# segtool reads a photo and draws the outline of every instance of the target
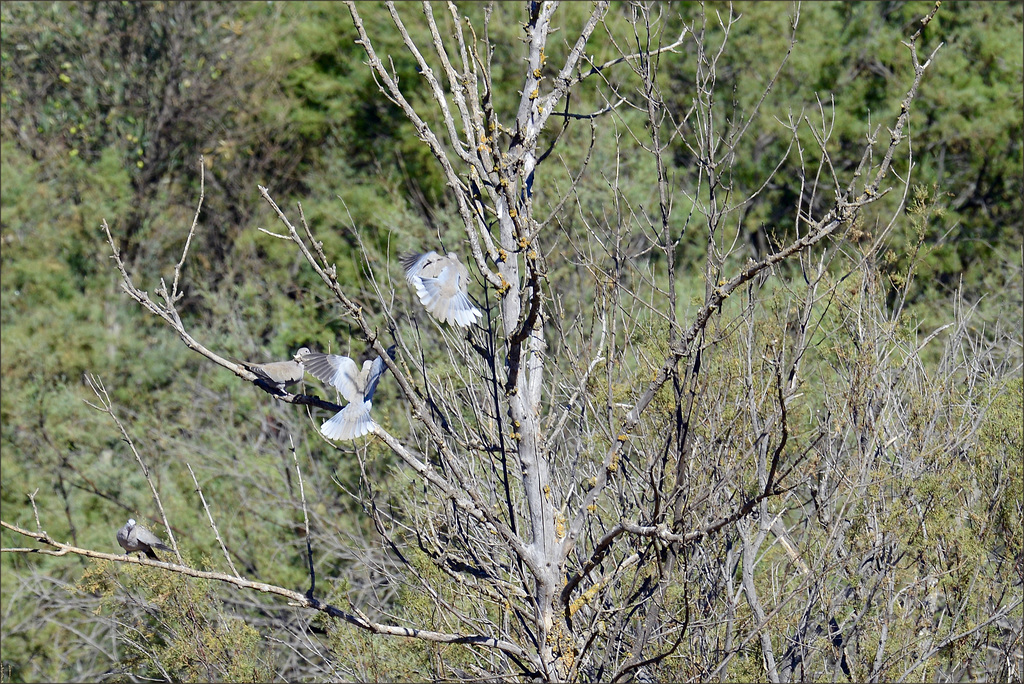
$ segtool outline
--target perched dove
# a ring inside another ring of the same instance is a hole
[[[364,361],[361,371],[352,359],[344,356],[311,352],[305,355],[302,360],[306,371],[318,379],[337,388],[349,403],[340,411],[321,426],[320,431],[327,438],[337,440],[350,440],[364,435],[371,431],[375,425],[370,415],[372,396],[381,377],[388,368],[383,357]],[[386,351],[391,358],[395,358],[395,346]]]
[[[286,361],[281,361],[259,364],[242,362],[241,365],[269,385],[279,390],[299,382],[304,376],[302,357],[311,352],[308,348],[302,347],[296,353],[292,360]]]
[[[135,519],[130,519],[117,533],[117,540],[121,547],[128,553],[143,551],[150,559],[160,560],[153,550],[155,548],[167,551],[172,551],[153,533],[136,523]]]
[[[454,323],[460,326],[469,326],[482,316],[482,312],[474,306],[468,296],[467,290],[469,281],[468,269],[459,261],[457,255],[450,252],[444,257],[433,251],[422,254],[409,253],[400,257],[408,282],[413,285],[420,300],[427,311],[442,323]]]

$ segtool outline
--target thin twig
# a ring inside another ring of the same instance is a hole
[[[124,440],[129,446],[137,461],[148,483],[170,541],[178,560],[182,563],[182,558],[171,527],[157,490],[153,481],[149,470],[135,446],[133,440],[124,426],[114,412],[111,400],[101,380],[90,374],[86,374],[85,378],[87,384],[101,402],[103,407],[97,406],[87,401],[85,403],[95,409],[106,413],[114,422],[121,433]]]
[[[200,180],[200,196],[198,201],[194,218],[187,237],[186,242],[183,248],[181,257],[175,268],[171,294],[171,303],[177,302],[181,295],[178,290],[180,274],[196,229],[201,209],[205,196],[205,167],[204,158],[201,154],[199,158]]]
[[[38,510],[35,497],[40,489],[36,488],[33,493],[29,495],[29,499],[31,503],[33,509],[36,525],[37,531],[42,531]]]
[[[304,492],[304,485],[303,480],[298,462],[293,439],[289,434],[290,448],[299,482],[302,507],[304,518],[304,527],[307,551],[307,555],[310,577],[310,587],[306,595],[311,597],[314,595],[316,582],[314,565],[312,556],[311,537],[311,531],[306,500]]]
[[[221,537],[217,526],[205,499],[203,492],[189,463],[185,463],[191,475],[196,487],[196,491],[199,495],[216,538],[222,549],[222,551],[233,574],[237,577],[241,577],[234,565],[229,553]]]

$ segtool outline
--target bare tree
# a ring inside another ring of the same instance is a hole
[[[408,418],[373,432],[404,465],[397,478],[414,486],[378,492],[369,477],[358,496],[383,542],[384,553],[373,558],[420,593],[430,610],[394,615],[390,601],[361,597],[344,610],[317,598],[312,542],[307,542],[311,586],[304,593],[241,577],[221,541],[231,574],[92,552],[4,522],[4,526],[66,552],[157,567],[276,595],[378,635],[471,646],[453,665],[440,656],[432,674],[439,678],[574,680],[766,678],[774,682],[842,675],[855,679],[911,678],[941,649],[1013,618],[1021,600],[996,596],[985,617],[965,603],[940,610],[929,593],[941,581],[923,555],[920,574],[907,572],[908,549],[919,549],[930,506],[906,480],[930,471],[920,454],[952,454],[969,447],[987,398],[969,390],[956,417],[919,356],[941,329],[921,341],[894,333],[901,311],[888,309],[872,264],[907,205],[913,165],[906,126],[920,83],[936,52],[919,56],[918,43],[938,4],[905,42],[911,65],[897,119],[871,130],[855,159],[835,159],[827,107],[788,116],[786,149],[771,173],[748,188],[733,177],[737,148],[758,129],[762,109],[798,40],[799,6],[793,10],[788,51],[767,72],[760,100],[731,114],[719,104],[719,65],[738,17],[729,7],[707,7],[685,19],[672,6],[631,2],[612,18],[609,3],[596,1],[573,29],[559,2],[528,2],[523,20],[524,68],[515,85],[497,80],[492,70],[494,5],[472,22],[453,4],[423,3],[421,19],[406,6],[385,4],[430,96],[417,101],[375,42],[355,2],[347,7],[381,93],[409,119],[438,164],[460,223],[446,235],[479,274],[474,292],[485,320],[465,333],[422,317],[400,274],[366,260],[367,283],[338,282],[337,269],[301,213],[291,215],[260,187],[285,229],[269,234],[291,241],[339,304],[342,315],[391,370]],[[177,313],[180,272],[199,221],[199,211],[169,288],[162,280],[155,301],[135,284],[107,231],[126,293],[174,329],[188,347],[250,382],[257,378],[192,336]],[[792,184],[797,198],[775,243],[758,250],[743,239],[745,214],[768,184]],[[663,60],[686,60],[693,76],[683,109],[666,103]],[[966,314],[955,317],[942,359],[951,365],[970,336]],[[935,409],[923,432],[907,423],[906,396],[912,392]],[[901,626],[911,596],[921,602],[914,619],[953,622],[915,635]],[[341,408],[314,395],[277,390],[273,399],[329,411]],[[892,215],[866,238],[862,220],[885,199]],[[617,54],[602,62],[587,52],[599,30]],[[595,111],[574,110],[584,88],[605,99]],[[646,173],[646,194],[637,196],[622,179]],[[849,336],[860,353],[854,360],[832,352]],[[1019,641],[1003,649],[1010,667],[1020,668]],[[755,644],[761,670],[737,668]],[[940,369],[951,382],[971,373],[963,366]],[[686,155],[693,162],[673,173],[672,154]],[[401,352],[392,361],[385,336],[393,336]],[[690,244],[701,244],[702,261],[694,264]],[[830,372],[843,381],[826,387],[820,379]],[[614,140],[607,157],[597,138]],[[502,108],[514,89],[518,103]]]

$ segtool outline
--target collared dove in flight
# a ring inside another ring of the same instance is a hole
[[[154,533],[136,523],[135,519],[129,519],[125,525],[117,531],[117,542],[128,553],[143,551],[150,559],[160,560],[153,550],[155,548],[167,551],[173,550],[164,544]]]
[[[482,316],[482,312],[473,305],[468,295],[469,272],[467,268],[459,260],[456,254],[449,252],[445,257],[431,251],[424,254],[409,253],[400,257],[400,261],[405,269],[407,281],[415,288],[416,294],[427,311],[442,323],[452,323],[462,326],[469,326]]]
[[[260,364],[243,362],[239,364],[270,386],[282,391],[287,387],[299,382],[303,377],[304,373],[302,359],[306,355],[310,353],[309,348],[303,347],[297,351],[292,360],[286,361],[280,361]]]
[[[311,352],[304,355],[302,361],[306,371],[316,378],[335,387],[349,403],[340,411],[322,425],[320,431],[325,437],[335,440],[350,440],[363,436],[372,430],[375,424],[370,415],[372,397],[380,379],[388,368],[383,357],[364,361],[361,371],[353,359],[338,355]],[[395,346],[386,350],[391,359],[395,358]]]

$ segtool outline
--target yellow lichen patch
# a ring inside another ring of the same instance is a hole
[[[592,586],[580,595],[580,597],[571,603],[569,609],[570,617],[574,615],[578,610],[581,607],[590,603],[600,590],[603,584],[599,583]]]
[[[503,295],[511,289],[511,286],[504,278],[503,274],[498,274],[501,281],[500,285],[498,289],[500,295]]]

